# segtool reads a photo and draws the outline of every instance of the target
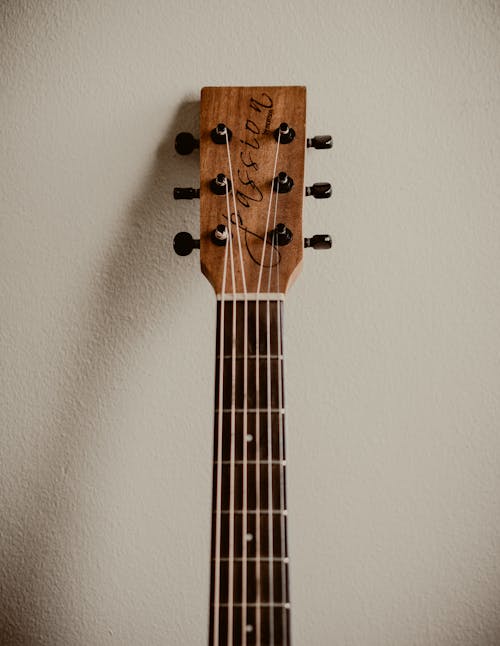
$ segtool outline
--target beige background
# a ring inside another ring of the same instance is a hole
[[[499,233],[500,5],[493,1],[264,2],[7,0],[2,1],[2,189],[0,259],[2,395],[0,450],[0,644],[15,646],[191,646],[207,643],[214,298],[194,255],[182,260],[172,254],[171,239],[178,230],[197,232],[196,204],[172,202],[172,186],[197,184],[197,158],[179,158],[173,151],[173,136],[181,129],[196,129],[198,88],[207,84],[307,84],[309,135],[332,132],[336,150],[307,153],[307,181],[333,180],[337,195],[327,203],[306,201],[305,234],[332,232],[337,247],[332,253],[307,252],[303,273],[288,297],[286,311],[289,502],[294,645],[299,646],[491,646],[500,644]]]

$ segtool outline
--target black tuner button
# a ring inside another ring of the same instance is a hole
[[[270,239],[271,243],[280,246],[284,246],[290,243],[293,237],[292,233],[283,223],[279,223],[274,230],[271,231],[268,235]]]
[[[324,149],[331,149],[333,146],[333,141],[331,135],[322,135],[320,136],[316,136],[310,139],[307,139],[307,148]]]
[[[213,193],[217,195],[225,195],[231,191],[231,182],[224,174],[220,173],[210,183],[210,188]]]
[[[174,250],[178,255],[182,256],[186,256],[190,254],[193,249],[200,249],[200,239],[194,239],[190,233],[186,232],[180,232],[175,235],[173,243]]]
[[[293,187],[294,183],[292,178],[288,176],[286,172],[282,171],[278,175],[273,181],[273,191],[280,193],[286,193],[290,192]]]
[[[224,123],[220,123],[211,131],[210,135],[214,143],[219,144],[225,144],[226,140],[231,142],[232,136],[232,132]]]
[[[289,124],[282,122],[278,128],[274,132],[274,136],[275,140],[280,142],[280,144],[288,144],[292,142],[295,137],[295,133],[294,129],[289,126]]]
[[[310,187],[306,187],[305,192],[305,196],[312,196],[317,199],[321,199],[330,198],[332,195],[332,187],[330,183],[315,183]]]
[[[187,155],[193,152],[193,150],[199,148],[199,140],[194,138],[192,134],[188,132],[181,132],[176,136],[175,143],[175,148],[176,152],[182,155]]]
[[[176,187],[173,191],[173,196],[175,200],[188,200],[195,199],[200,197],[200,189],[190,188],[184,188]]]
[[[311,238],[304,238],[304,248],[312,248],[317,250],[330,249],[332,246],[332,239],[330,235],[326,234],[322,234],[318,235],[315,235]]]
[[[219,224],[212,232],[211,239],[214,244],[218,246],[225,246],[227,242],[228,238],[228,232],[227,227],[223,224]]]

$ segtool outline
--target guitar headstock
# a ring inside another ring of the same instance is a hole
[[[201,93],[199,142],[188,133],[180,133],[176,139],[176,150],[181,154],[187,154],[200,147],[200,189],[176,188],[173,196],[177,199],[200,198],[200,241],[194,240],[185,231],[174,238],[174,249],[181,255],[186,255],[194,248],[200,248],[201,268],[217,294],[252,293],[264,292],[285,293],[301,268],[304,247],[331,248],[331,237],[323,235],[304,240],[302,232],[303,199],[306,194],[321,198],[331,197],[331,186],[327,183],[304,187],[304,160],[306,147],[330,148],[332,144],[329,136],[306,139],[306,88],[298,86],[284,87],[204,87]]]

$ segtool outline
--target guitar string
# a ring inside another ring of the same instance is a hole
[[[270,367],[270,356],[271,352],[270,345],[270,307],[269,300],[267,300],[266,307],[266,366],[267,388],[267,456],[268,462],[267,466],[268,526],[268,552],[270,556],[274,554],[273,546],[274,542],[273,529],[272,500],[272,413]],[[276,175],[277,166],[280,144],[281,134],[278,130],[278,135],[271,183],[270,196],[267,212],[265,233],[263,239],[262,250],[257,289],[257,293],[260,293],[262,276],[263,272],[271,211],[273,198],[273,182]],[[269,640],[270,644],[274,644],[274,609],[273,604],[274,590],[273,561],[269,560],[268,570],[269,580],[268,584],[270,609],[269,612]],[[271,275],[272,269],[272,261],[268,271]],[[257,300],[256,306],[257,312],[259,309],[259,301]],[[268,294],[270,291],[270,283],[268,286]]]
[[[224,326],[225,302],[224,297],[226,286],[228,251],[229,247],[226,244],[224,254],[224,260],[222,280],[219,322],[219,358],[218,401],[217,430],[217,468],[216,503],[216,522],[214,577],[214,587],[213,628],[213,646],[218,646],[219,642],[219,625],[220,619],[219,615],[220,599],[220,575],[221,559],[220,555],[221,541],[222,482],[222,447],[223,425],[223,384],[224,362]]]
[[[242,438],[243,460],[242,505],[242,535],[241,539],[242,559],[242,588],[241,592],[242,604],[241,631],[241,646],[246,646],[247,638],[247,604],[247,544],[246,540],[247,530],[247,488],[248,484],[247,461],[247,447],[248,421],[247,416],[248,398],[248,299],[246,281],[246,274],[243,259],[238,212],[236,200],[234,178],[228,137],[226,132],[226,144],[233,201],[234,213],[241,270],[242,283],[244,295],[243,314],[244,335],[243,344],[243,419]],[[228,213],[230,212],[229,201],[229,190],[226,195]]]
[[[228,646],[232,646],[233,642],[234,610],[234,552],[235,516],[235,458],[236,424],[236,337],[238,328],[237,323],[237,301],[236,297],[237,289],[234,264],[234,245],[232,237],[232,224],[229,197],[229,190],[226,189],[226,203],[228,215],[228,238],[226,244],[230,245],[233,299],[231,372],[232,376],[231,387],[231,427],[230,472],[230,507],[229,530],[229,563],[228,586]],[[241,243],[238,214],[234,189],[234,182],[229,143],[228,133],[226,128],[226,146],[233,197],[235,224],[238,243],[238,248],[241,270],[241,276],[245,301],[243,310],[247,310],[247,297],[246,280]],[[247,328],[245,315],[244,320],[244,373],[243,396],[243,425],[245,430],[247,423],[247,377]],[[241,625],[243,642],[242,646],[246,646],[246,604],[247,600],[246,583],[246,562],[244,566],[244,589],[242,589],[243,615]],[[244,471],[244,490],[246,487],[247,469],[245,464]],[[246,492],[243,490],[244,511],[246,511]],[[246,530],[242,537],[244,541],[246,537]],[[244,555],[246,559],[246,545]],[[244,517],[246,522],[246,512]]]
[[[285,472],[284,465],[285,455],[284,446],[283,383],[282,361],[284,360],[284,352],[282,343],[281,310],[281,301],[276,302],[277,327],[278,384],[278,413],[279,465],[280,477],[279,481],[280,495],[281,573],[282,618],[282,636],[283,646],[287,646],[288,642],[287,602],[286,567],[287,560],[285,534],[286,527],[285,514]],[[275,251],[277,256],[276,273],[276,292],[280,293],[280,268],[278,251],[275,247],[275,234],[273,234],[271,252],[271,266],[269,274],[268,288],[271,292],[272,259]],[[278,202],[279,192],[276,193],[273,223],[273,231],[276,231]]]

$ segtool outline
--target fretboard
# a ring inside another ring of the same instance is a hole
[[[288,560],[286,526],[284,404],[283,385],[282,300],[277,297],[269,300],[219,300],[217,306],[216,368],[211,566],[210,609],[210,646],[290,646],[290,611],[288,587]]]

